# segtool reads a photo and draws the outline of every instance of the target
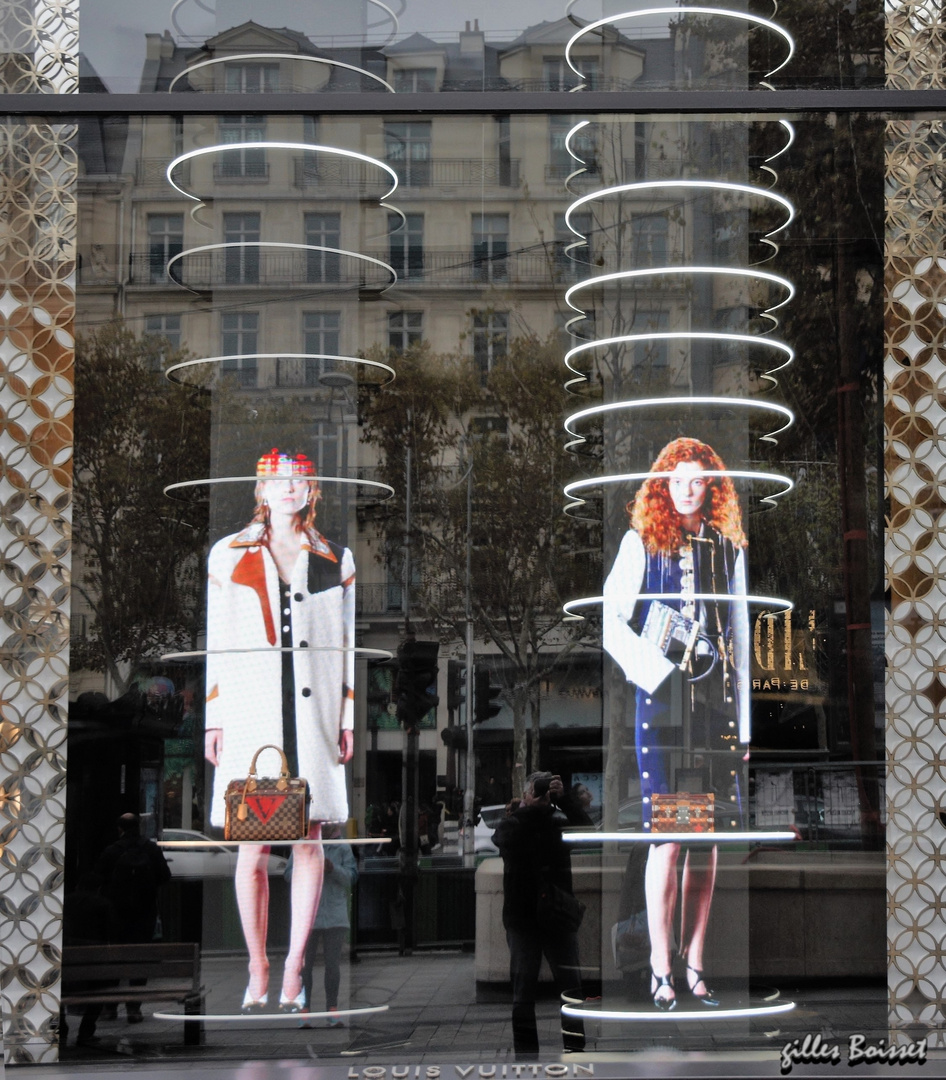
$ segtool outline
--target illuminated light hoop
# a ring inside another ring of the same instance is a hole
[[[283,141],[251,141],[235,143],[216,144],[186,152],[173,159],[166,168],[166,176],[169,184],[183,196],[199,203],[203,202],[200,196],[195,195],[183,188],[174,181],[172,174],[176,168],[187,162],[207,155],[236,150],[257,149],[269,150],[278,149],[311,153],[321,153],[332,154],[373,165],[389,175],[392,181],[392,187],[378,200],[383,204],[385,199],[390,198],[398,186],[398,178],[394,169],[378,159],[362,153],[342,148],[317,144]]]
[[[586,500],[579,497],[576,493],[580,490],[585,490],[612,484],[643,482],[649,479],[669,478],[675,474],[671,471],[658,471],[656,472],[639,472],[619,474],[611,474],[574,481],[565,486],[563,492],[566,498],[574,500],[569,506],[575,507],[585,504]],[[704,470],[689,473],[690,476],[719,477],[727,477],[780,484],[783,489],[759,498],[761,502],[776,506],[776,501],[795,488],[794,481],[789,477],[779,474],[747,470],[727,470]]]
[[[566,150],[572,158],[581,164],[586,166],[587,162],[574,151],[571,146],[571,140],[573,135],[583,128],[590,125],[591,121],[587,120],[583,120],[576,123],[567,133],[565,137],[564,143]]]
[[[794,219],[796,212],[792,203],[786,198],[765,188],[727,181],[679,179],[632,182],[600,189],[578,198],[566,209],[565,222],[569,229],[577,236],[582,237],[581,233],[571,225],[571,214],[585,204],[614,195],[632,192],[636,193],[656,189],[690,189],[735,192],[778,203],[788,214],[787,219],[776,228],[765,234],[766,239],[785,229]]]
[[[331,1012],[281,1013],[277,1012],[246,1015],[242,1013],[232,1014],[196,1014],[157,1012],[152,1014],[153,1018],[165,1021],[178,1022],[251,1022],[292,1021],[296,1023],[306,1019],[325,1017],[326,1018],[365,1015],[388,1011],[388,1005],[350,1009],[342,1009]],[[279,845],[293,845],[293,841],[278,841]],[[242,842],[249,845],[254,842]],[[302,841],[308,843],[313,841]]]
[[[637,600],[641,601],[675,599],[682,601],[698,600],[719,603],[742,603],[773,610],[764,614],[771,616],[795,610],[792,600],[755,594],[689,593],[685,595],[681,592],[677,593],[637,593]],[[563,604],[562,609],[569,617],[585,619],[573,609],[583,607],[594,607],[603,605],[604,599],[603,595],[574,599]]]
[[[230,483],[255,483],[268,479],[275,479],[268,477],[260,477],[255,476],[235,476],[211,478],[203,478],[194,480],[177,482],[163,487],[163,493],[169,496],[175,491],[207,485]],[[365,479],[331,476],[319,476],[310,478],[316,480],[320,486],[327,483],[343,486],[360,486],[376,489],[387,493],[384,502],[395,496],[395,491],[393,487],[385,483]]]
[[[396,371],[390,365],[377,361],[357,357],[318,353],[280,353],[254,353],[236,354],[195,359],[177,363],[165,369],[164,374],[168,380],[178,385],[191,385],[186,380],[176,377],[176,372],[202,365],[216,364],[228,361],[236,361],[248,359],[303,359],[339,361],[381,369],[388,373],[390,377],[383,382],[375,385],[386,386],[396,378]]]
[[[592,416],[614,411],[653,407],[700,405],[714,405],[722,409],[735,407],[740,408],[752,408],[776,413],[786,418],[786,424],[760,437],[761,441],[776,442],[775,436],[786,430],[794,423],[794,415],[789,408],[780,404],[741,398],[693,396],[695,397],[676,397],[633,399],[593,406],[575,413],[568,417],[564,423],[565,430],[571,435],[579,439],[583,438],[571,425]]]
[[[259,845],[272,844],[274,841],[247,841],[205,840],[199,841],[191,840],[165,841],[167,840],[155,841],[160,848],[172,850],[196,850],[221,847],[238,847],[244,844],[255,844]],[[336,839],[321,838],[317,839],[307,838],[295,840],[282,840],[278,841],[279,846],[307,844],[322,846],[339,846],[343,844],[359,845],[363,846],[378,843],[385,844],[394,842],[392,837],[380,838],[373,837],[351,838],[344,837]]]
[[[174,28],[182,38],[189,36],[186,31],[177,21],[177,13],[180,8],[191,0],[176,0],[170,12],[170,19]],[[213,15],[216,13],[215,8],[208,7],[202,0],[194,0],[195,5],[207,13]]]
[[[734,831],[706,832],[708,833],[680,832],[654,833],[626,831],[608,832],[563,832],[562,838],[565,842],[577,844],[584,843],[592,844],[611,843],[651,843],[674,842],[688,843],[692,842],[713,844],[721,842],[738,843],[752,843],[757,841],[786,842],[797,841],[798,836],[794,831],[780,830],[765,831],[761,830],[743,831]]]
[[[190,286],[175,278],[170,272],[172,266],[176,263],[196,254],[218,250],[255,248],[260,249],[284,249],[304,251],[317,251],[346,256],[364,262],[373,264],[388,272],[391,277],[390,283],[379,291],[385,292],[396,284],[398,277],[393,267],[379,259],[346,249],[341,249],[320,245],[314,245],[286,242],[264,241],[235,241],[205,245],[186,249],[173,256],[166,264],[166,272],[175,283],[188,290],[198,290],[200,286]],[[307,285],[320,284],[334,284],[330,282],[306,282]],[[239,281],[231,284],[241,284]],[[254,282],[255,286],[261,282]]]
[[[382,84],[389,92],[395,93],[393,86],[379,76],[357,66],[330,59],[299,54],[261,52],[263,53],[244,53],[212,58],[192,65],[179,73],[171,82],[167,92],[173,92],[175,84],[197,70],[215,65],[230,63],[235,61],[269,59],[283,59],[321,64],[351,70]],[[379,0],[370,0],[371,3]]]
[[[695,1009],[664,1012],[657,1009],[645,1010],[616,1010],[566,1005],[561,1006],[562,1013],[573,1018],[594,1019],[604,1021],[679,1022],[689,1019],[720,1021],[745,1019],[750,1017],[782,1014],[795,1010],[795,1002],[786,1002],[778,1005],[762,1004],[756,1007],[750,1006],[737,1009]]]
[[[387,650],[358,647],[309,647],[287,647],[261,647],[187,651],[162,654],[160,659],[164,661],[192,659],[214,655],[260,653],[309,653],[316,652],[349,653],[387,661],[394,659],[394,654]]]
[[[791,282],[784,278],[766,271],[759,271],[737,267],[713,267],[681,265],[681,266],[638,269],[618,271],[588,279],[573,285],[566,291],[565,298],[566,304],[574,310],[584,314],[584,310],[571,302],[572,296],[580,290],[601,285],[608,282],[640,278],[678,275],[701,274],[761,279],[782,286],[789,293],[783,300],[765,309],[761,314],[768,316],[774,322],[778,322],[770,314],[791,301],[795,294],[795,289]]]
[[[682,332],[671,331],[623,335],[591,341],[573,348],[564,357],[564,364],[577,375],[588,377],[571,363],[572,358],[579,354],[620,343],[659,340],[712,340],[729,341],[774,349],[783,353],[786,357],[783,363],[762,373],[760,377],[770,378],[774,373],[782,370],[793,362],[796,354],[792,348],[785,343],[760,335],[753,335],[724,332]]]
[[[668,15],[676,17],[687,14],[700,14],[733,18],[745,22],[749,22],[770,30],[782,38],[788,47],[788,53],[782,62],[774,68],[765,73],[765,77],[772,76],[784,67],[791,59],[795,50],[795,44],[791,35],[782,27],[768,19],[745,12],[735,11],[726,9],[696,6],[678,6],[653,8],[625,12],[608,16],[590,23],[580,29],[570,38],[565,48],[565,59],[572,71],[584,81],[585,75],[572,63],[571,52],[574,45],[583,37],[594,32],[602,27],[610,26],[623,19],[635,19],[655,15]],[[565,12],[566,18],[577,0],[569,0],[566,6]]]

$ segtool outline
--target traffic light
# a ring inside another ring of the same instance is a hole
[[[450,712],[457,712],[465,699],[465,662],[458,660],[448,660],[447,707]]]
[[[411,639],[400,644],[397,652],[398,668],[396,687],[396,713],[398,721],[407,729],[415,729],[429,711],[439,705],[439,698],[436,692],[436,684],[439,668],[437,663],[439,641],[418,641]]]
[[[465,726],[460,726],[454,725],[442,729],[440,734],[443,742],[447,747],[456,750],[467,750],[467,730]]]
[[[474,699],[473,724],[480,723],[490,719],[495,716],[501,711],[502,705],[495,700],[501,692],[502,688],[490,684],[490,671],[484,667],[477,667],[474,674]]]

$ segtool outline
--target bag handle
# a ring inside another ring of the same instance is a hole
[[[246,805],[246,796],[256,791],[258,778],[257,769],[257,761],[260,754],[267,749],[274,749],[280,756],[281,761],[280,774],[276,784],[277,791],[288,792],[290,778],[288,761],[285,753],[282,748],[274,744],[266,744],[258,749],[253,756],[248,776],[244,784],[241,800],[237,810],[237,820],[246,821],[248,817],[248,809]]]

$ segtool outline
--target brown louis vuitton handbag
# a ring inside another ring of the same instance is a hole
[[[715,831],[714,812],[714,793],[678,793],[676,794],[656,794],[651,797],[651,833],[706,833]]]
[[[225,839],[229,841],[281,841],[302,839],[307,835],[309,798],[308,784],[304,778],[290,778],[286,754],[277,746],[268,744],[255,751],[248,776],[228,783],[225,795]],[[257,759],[265,749],[274,749],[281,757],[281,770],[278,778],[262,777],[257,776]]]

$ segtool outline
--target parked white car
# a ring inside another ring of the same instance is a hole
[[[215,877],[232,878],[235,871],[237,854],[237,848],[213,842],[213,847],[161,847],[174,878],[201,879]],[[197,831],[184,829],[164,829],[161,838],[162,844],[193,841],[212,842],[211,838]],[[268,874],[272,876],[284,874],[288,859],[270,853],[268,860]]]

